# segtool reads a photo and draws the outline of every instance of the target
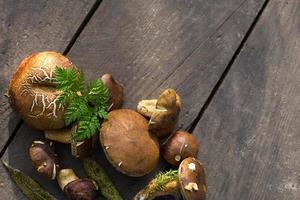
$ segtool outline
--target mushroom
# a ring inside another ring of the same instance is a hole
[[[71,200],[92,200],[96,199],[97,195],[97,186],[91,179],[85,178],[79,179],[76,175],[72,169],[63,169],[58,172],[57,179],[58,183],[60,187],[63,191],[66,197]]]
[[[187,132],[183,131],[177,131],[175,134],[170,137],[162,147],[163,155],[164,159],[169,163],[178,167],[182,160],[188,157],[197,157],[199,146],[196,138],[191,134]]]
[[[138,177],[147,174],[155,168],[159,160],[159,145],[157,139],[148,130],[147,120],[141,115],[133,110],[125,109],[120,109],[109,112],[107,120],[102,123],[100,134],[100,140],[104,153],[111,164],[119,171],[129,176]]]
[[[78,128],[76,123],[74,123],[71,127],[62,129],[54,130],[49,130],[45,131],[45,137],[50,140],[62,143],[70,144],[71,146],[71,154],[76,158],[83,158],[88,156],[92,153],[93,143],[93,139],[92,137],[82,141],[77,141],[72,138],[72,134],[74,134]]]
[[[33,141],[29,149],[29,153],[31,160],[39,175],[40,175],[45,178],[54,180],[56,177],[56,173],[58,169],[57,159],[57,155],[54,152],[52,146],[51,148],[52,143],[47,141],[46,141],[36,140],[38,141]]]
[[[170,170],[170,171],[156,175],[154,179],[152,179],[146,187],[137,193],[133,199],[134,200],[151,200],[156,198],[156,197],[168,195],[171,196],[178,197],[180,196],[180,192],[178,178],[178,171],[176,170]]]
[[[202,165],[197,159],[190,157],[185,159],[181,162],[181,163],[179,167],[179,180],[181,193],[184,199],[187,200],[205,200],[207,191],[206,187],[205,174],[204,169]]]
[[[71,68],[72,64],[65,56],[55,52],[47,51],[45,52],[35,53],[26,58],[22,61],[11,79],[8,92],[10,104],[16,111],[24,121],[32,127],[39,130],[47,130],[63,128],[65,126],[64,117],[64,110],[62,105],[57,103],[58,98],[61,92],[55,89],[54,76],[54,71],[56,66],[64,68]]]
[[[194,158],[190,157],[183,160],[180,165],[178,170],[172,170],[168,172],[158,174],[154,179],[150,181],[148,185],[138,192],[132,200],[151,200],[159,196],[164,196],[166,195],[175,197],[177,199],[181,194],[185,200],[206,200],[206,190],[205,175],[204,170],[200,162]]]
[[[158,99],[143,100],[138,103],[137,110],[138,112],[147,117],[150,117],[149,126],[149,130],[154,133],[160,138],[168,137],[174,129],[178,120],[178,118],[181,106],[181,100],[179,96],[174,89],[167,89],[162,92]]]
[[[45,137],[47,139],[57,142],[66,144],[70,144],[71,142],[72,137],[71,134],[71,128],[62,128],[64,129],[48,130],[44,131]]]
[[[114,79],[111,74],[104,74],[101,78],[101,79],[106,87],[108,88],[109,92],[109,106],[110,110],[113,110],[121,108],[123,103],[123,87],[121,84],[114,80]]]
[[[71,141],[71,151],[72,155],[76,158],[83,158],[88,156],[92,153],[93,145],[93,137],[91,137],[82,141],[76,141],[76,140],[72,138]],[[71,135],[72,135],[77,131],[78,125],[79,124],[75,123],[72,126],[71,131]]]

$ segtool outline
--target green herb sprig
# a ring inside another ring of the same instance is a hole
[[[55,72],[55,77],[54,81],[56,84],[56,88],[62,92],[58,99],[58,103],[63,104],[66,106],[64,117],[66,125],[69,125],[74,122],[78,122],[78,128],[76,132],[72,137],[77,141],[81,141],[91,137],[96,133],[100,126],[99,120],[107,118],[107,114],[109,95],[108,89],[104,85],[100,79],[92,80],[86,87],[85,82],[84,72],[77,70],[75,66],[71,67],[73,68],[68,69],[56,67]]]
[[[166,172],[163,172],[165,173],[160,172],[155,176],[154,181],[156,190],[160,190],[161,191],[165,189],[165,185],[169,182],[173,181],[178,180],[178,170],[170,170]]]

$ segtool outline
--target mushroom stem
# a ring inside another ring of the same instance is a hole
[[[159,196],[172,195],[170,196],[178,197],[180,196],[180,192],[178,178],[178,171],[176,170],[170,170],[170,171],[163,173],[158,174],[154,179],[150,181],[148,185],[137,193],[133,199],[134,200],[150,200],[154,199]]]
[[[57,180],[59,185],[62,190],[64,190],[65,186],[69,184],[69,183],[74,181],[78,179],[79,179],[76,175],[72,169],[63,169],[61,170],[60,170],[57,176]]]
[[[137,108],[138,112],[146,117],[149,117],[149,119],[156,110],[157,99],[152,99],[150,100],[143,100],[138,103]]]
[[[59,171],[57,178],[58,183],[60,187],[63,191],[67,199],[74,200],[92,200],[96,199],[97,195],[97,186],[94,182],[93,180],[86,178],[79,178],[77,177],[72,169],[63,169]]]
[[[46,138],[50,140],[62,143],[69,144],[71,143],[71,129],[69,128],[63,128],[65,129],[49,130],[44,131],[45,135],[45,139]]]

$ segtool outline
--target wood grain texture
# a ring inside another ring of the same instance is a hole
[[[56,0],[52,1],[41,0],[37,1],[8,1],[0,0],[0,6],[1,10],[0,15],[0,127],[1,131],[0,138],[0,151],[20,119],[16,115],[11,109],[5,96],[10,77],[22,59],[33,52],[51,50],[63,52],[82,21],[93,4],[93,1],[84,0],[84,1],[75,0],[61,1]],[[0,193],[1,199],[17,199],[18,189],[17,191],[1,165],[0,170],[0,183],[4,183],[0,187]],[[12,194],[16,192],[16,196]]]
[[[299,132],[300,126],[300,79],[300,59],[299,54],[300,42],[300,31],[299,27],[300,17],[300,5],[298,1],[274,1],[270,2],[238,58],[233,65],[224,82],[200,121],[194,132],[199,139],[201,145],[200,152],[200,158],[206,169],[209,199],[221,199],[227,200],[236,199],[251,200],[255,199],[290,200],[298,200],[300,196],[300,136]]]
[[[88,79],[97,78],[102,74],[108,72],[112,73],[116,79],[124,84],[126,94],[124,107],[135,108],[139,100],[150,97],[156,97],[165,87],[175,87],[184,100],[180,126],[186,126],[196,115],[222,73],[247,31],[263,2],[254,0],[242,1],[164,1],[104,1],[68,55],[72,61],[85,71]],[[51,192],[60,199],[62,194],[57,188],[55,183],[45,183],[36,174],[31,165],[26,151],[32,140],[42,136],[40,132],[35,131],[24,125],[20,130],[4,156],[12,165],[25,171],[39,181],[44,183]],[[116,171],[108,162],[99,147],[94,152],[96,158],[107,170],[121,192],[125,199],[129,199],[150,180],[159,169],[163,169],[167,165],[163,162],[150,174],[141,178],[130,178]],[[70,158],[69,146],[60,145],[57,152],[62,158],[62,167],[76,167],[79,174],[83,174],[80,161]],[[22,195],[17,198],[22,199]]]
[[[1,12],[0,15],[0,128],[2,132],[0,136],[0,150],[1,150],[7,139],[19,120],[19,118],[12,111],[5,95],[9,81],[15,69],[21,61],[24,58],[34,52],[49,50],[63,52],[80,24],[91,7],[94,1],[80,1],[76,0],[60,1],[50,1],[42,0],[37,2],[33,1],[0,1]]]
[[[148,98],[157,98],[162,91],[168,87],[172,87],[178,90],[179,94],[184,97],[183,102],[183,114],[180,122],[181,126],[190,122],[195,116],[222,72],[252,21],[263,1],[231,0],[225,2],[221,0],[211,1],[185,1],[167,0],[145,1],[134,0],[128,1],[114,0],[112,1],[104,1],[69,54],[71,60],[81,68],[86,70],[88,78],[96,78],[102,74],[109,72],[113,74],[115,78],[125,85],[126,94],[124,107],[135,109],[138,101]],[[197,93],[190,92],[197,89]]]

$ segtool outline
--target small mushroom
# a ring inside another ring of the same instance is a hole
[[[161,196],[166,196],[166,195],[175,197],[175,198],[180,196],[180,192],[178,178],[178,171],[176,170],[170,170],[170,171],[163,173],[159,173],[155,178],[150,181],[148,185],[137,193],[133,199],[134,200],[151,200]]]
[[[204,169],[202,165],[197,159],[190,157],[185,159],[181,162],[181,163],[179,167],[179,180],[181,193],[184,199],[187,200],[205,200],[207,191],[206,187],[205,174]]]
[[[76,158],[84,158],[90,155],[91,155],[93,148],[93,137],[86,139],[82,141],[77,141],[72,138],[71,141],[71,151],[72,155]],[[79,126],[75,123],[72,127],[71,131],[71,135],[73,135],[76,131],[78,127]]]
[[[54,81],[55,75],[54,71],[57,66],[64,68],[72,68],[72,63],[66,57],[59,53],[48,51],[33,54],[26,58],[22,61],[13,75],[9,85],[8,96],[9,94],[9,101],[12,107],[20,116],[24,121],[32,127],[39,130],[49,130],[62,128],[65,126],[64,115],[64,107],[57,101],[62,91],[56,90]]]
[[[72,136],[78,128],[76,123],[75,122],[72,126],[72,127],[54,130],[49,130],[45,131],[45,138],[49,139],[50,140],[71,145],[71,154],[76,158],[83,158],[88,156],[92,153],[93,145],[93,138],[90,138],[83,141],[79,141],[79,142],[72,139]]]
[[[102,123],[100,134],[100,140],[104,153],[111,164],[119,171],[129,176],[138,177],[147,174],[155,168],[159,160],[159,145],[157,139],[148,130],[147,120],[141,115],[133,110],[125,109],[120,109],[109,112],[107,120]]]
[[[197,157],[199,146],[196,138],[191,134],[187,132],[183,131],[177,131],[175,134],[170,137],[162,147],[163,155],[164,159],[169,163],[178,167],[182,160],[183,160],[188,157]]]
[[[96,199],[97,195],[97,189],[98,189],[96,185],[91,179],[85,178],[79,179],[76,175],[72,169],[63,169],[58,172],[57,179],[58,183],[60,187],[63,191],[66,197],[71,200],[92,200]]]
[[[176,125],[180,111],[181,105],[181,100],[179,96],[174,89],[167,89],[162,92],[158,99],[147,100],[143,100],[138,103],[137,110],[138,112],[147,117],[150,117],[149,126],[149,130],[155,134],[160,138],[166,137],[170,135],[174,129]]]
[[[29,153],[31,160],[39,175],[40,175],[45,178],[54,180],[56,177],[56,173],[58,169],[57,158],[56,154],[54,152],[52,147],[51,146],[51,142],[46,141],[36,140],[37,141],[33,141],[29,149]]]
[[[113,110],[121,108],[123,103],[123,86],[113,78],[111,74],[104,74],[101,78],[101,79],[106,87],[108,88],[109,94],[109,106],[110,110]]]

